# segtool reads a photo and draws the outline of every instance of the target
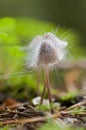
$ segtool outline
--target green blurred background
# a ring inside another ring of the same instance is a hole
[[[31,72],[26,68],[25,63],[25,58],[27,54],[27,51],[25,51],[26,46],[28,45],[33,37],[37,35],[42,34],[42,35],[47,32],[53,32],[60,38],[64,40],[68,41],[68,47],[67,49],[69,52],[73,57],[74,58],[70,58],[71,56],[67,57],[67,60],[73,60],[74,63],[77,60],[86,59],[86,0],[0,0],[0,103],[1,103],[5,100],[10,97],[14,98],[20,101],[26,101],[34,98],[34,97],[38,95],[36,94],[41,95],[44,85],[43,74],[40,74],[40,78],[38,82],[37,71]],[[52,88],[52,94],[61,94],[58,92],[58,88],[64,89],[66,87],[65,84],[64,80],[65,76],[67,70],[56,70],[53,72],[51,72],[50,79],[51,84]],[[38,86],[40,86],[39,93],[38,92]],[[80,78],[83,78],[81,74]],[[74,97],[74,92],[72,94]],[[71,84],[69,87],[71,88]],[[52,128],[54,127],[49,126]],[[83,72],[86,73],[86,71]],[[81,85],[80,82],[79,85]]]
[[[60,39],[68,41],[68,45],[67,49],[70,55],[68,55],[67,60],[81,60],[81,59],[85,60],[86,58],[86,43],[85,45],[86,37],[85,38],[86,30],[86,19],[85,15],[86,9],[86,1],[84,0],[80,1],[80,0],[73,1],[75,0],[64,0],[66,1],[60,0],[20,0],[2,0],[4,1],[0,1],[0,52],[0,91],[4,91],[7,95],[18,98],[22,98],[24,99],[29,97],[30,98],[34,97],[35,90],[36,90],[38,85],[37,82],[37,73],[30,73],[26,68],[25,63],[25,59],[27,55],[27,51],[25,52],[24,48],[28,45],[34,36],[48,32],[52,32],[56,34]],[[61,75],[61,72],[58,72],[57,75],[51,74],[51,78],[53,85],[51,86],[54,86],[59,87],[62,82],[63,84],[64,75]],[[42,91],[43,87],[43,75],[40,77],[42,77],[40,81],[40,91]],[[59,74],[60,76],[60,81],[59,78]],[[62,72],[63,74],[63,70],[61,70]],[[54,84],[55,81],[55,86]]]
[[[13,17],[26,17],[33,18],[44,21],[52,22],[56,24],[57,25],[64,26],[66,27],[75,29],[76,31],[80,36],[81,46],[86,46],[86,0],[1,0],[0,3],[0,17],[12,16]]]

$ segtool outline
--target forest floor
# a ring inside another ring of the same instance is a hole
[[[26,102],[22,103],[11,98],[6,99],[2,104],[0,107],[0,130],[3,128],[3,130],[10,130],[8,129],[15,130],[33,130],[40,129],[44,124],[53,122],[59,126],[60,128],[61,126],[61,130],[65,128],[66,127],[70,127],[74,129],[79,128],[81,128],[86,129],[86,100],[84,95],[78,95],[70,99],[64,101],[61,99],[57,97],[53,97],[56,99],[53,101],[54,109],[54,114],[51,114],[49,108],[48,103],[48,100],[44,99],[45,104],[48,104],[46,105],[41,107],[39,107],[36,105],[38,102],[39,97],[34,98],[32,103],[30,103]],[[73,102],[74,100],[74,104]],[[52,129],[54,130],[54,128]],[[48,130],[47,128],[46,130]]]

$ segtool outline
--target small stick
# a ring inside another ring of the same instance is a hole
[[[84,109],[83,111],[79,113],[75,113],[71,110],[67,110],[69,111],[62,111],[60,112],[61,116],[69,115],[73,115],[74,116],[75,115],[86,116],[86,111]]]
[[[53,119],[57,118],[61,116],[60,113],[55,113],[57,114],[52,115],[49,117],[37,117],[33,118],[19,119],[13,120],[9,120],[2,122],[1,120],[0,125],[5,125],[8,124],[6,125],[11,124],[17,124],[15,123],[20,124],[31,123],[41,121],[45,121],[49,119]]]
[[[25,103],[18,103],[11,106],[2,106],[0,107],[0,111],[6,111],[6,109],[9,109],[14,110],[19,107],[21,107],[25,105],[28,105],[29,108],[35,111],[38,111],[30,105],[29,104],[28,102]]]
[[[82,101],[78,103],[73,105],[66,110],[68,110],[78,107],[83,106],[81,105],[86,105],[86,100],[85,100],[83,101]]]
[[[55,65],[56,68],[61,69],[72,69],[77,68],[78,69],[85,70],[86,68],[86,60],[80,60],[78,61],[66,61],[60,62],[60,63]]]

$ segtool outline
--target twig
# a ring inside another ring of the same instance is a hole
[[[62,117],[64,115],[73,115],[74,116],[75,115],[86,116],[86,113],[84,111],[79,113],[76,112],[76,113],[72,111],[62,111],[61,113]]]
[[[75,68],[82,69],[86,69],[86,60],[81,60],[83,61],[64,61],[59,63],[55,65],[56,68],[61,69],[70,69]]]
[[[78,107],[83,106],[81,105],[86,105],[86,100],[83,101],[73,105],[66,110],[68,110]]]
[[[23,107],[21,106],[26,107],[24,106],[27,105],[29,106],[26,106],[27,107],[35,111],[38,111],[30,105],[26,102],[27,103],[18,103],[11,106],[2,106],[0,107],[0,111],[3,111],[7,108],[13,110],[19,107]]]
[[[33,123],[40,121],[45,121],[49,119],[54,119],[60,117],[60,113],[56,113],[58,114],[54,114],[49,117],[39,117],[33,118],[29,119],[31,118],[22,119],[10,120],[2,122],[0,122],[1,125],[14,124],[20,124]]]

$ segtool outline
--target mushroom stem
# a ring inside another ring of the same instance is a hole
[[[46,83],[45,83],[42,95],[40,104],[44,103],[43,102],[44,97],[46,90]]]
[[[38,96],[39,94],[39,90],[40,86],[39,88],[40,84],[40,70],[37,70],[37,91],[36,92]]]
[[[52,98],[50,85],[49,76],[49,71],[46,67],[44,70],[45,83],[45,87],[47,88],[48,92],[48,96],[49,100],[50,108],[52,115],[54,113],[53,106]]]

